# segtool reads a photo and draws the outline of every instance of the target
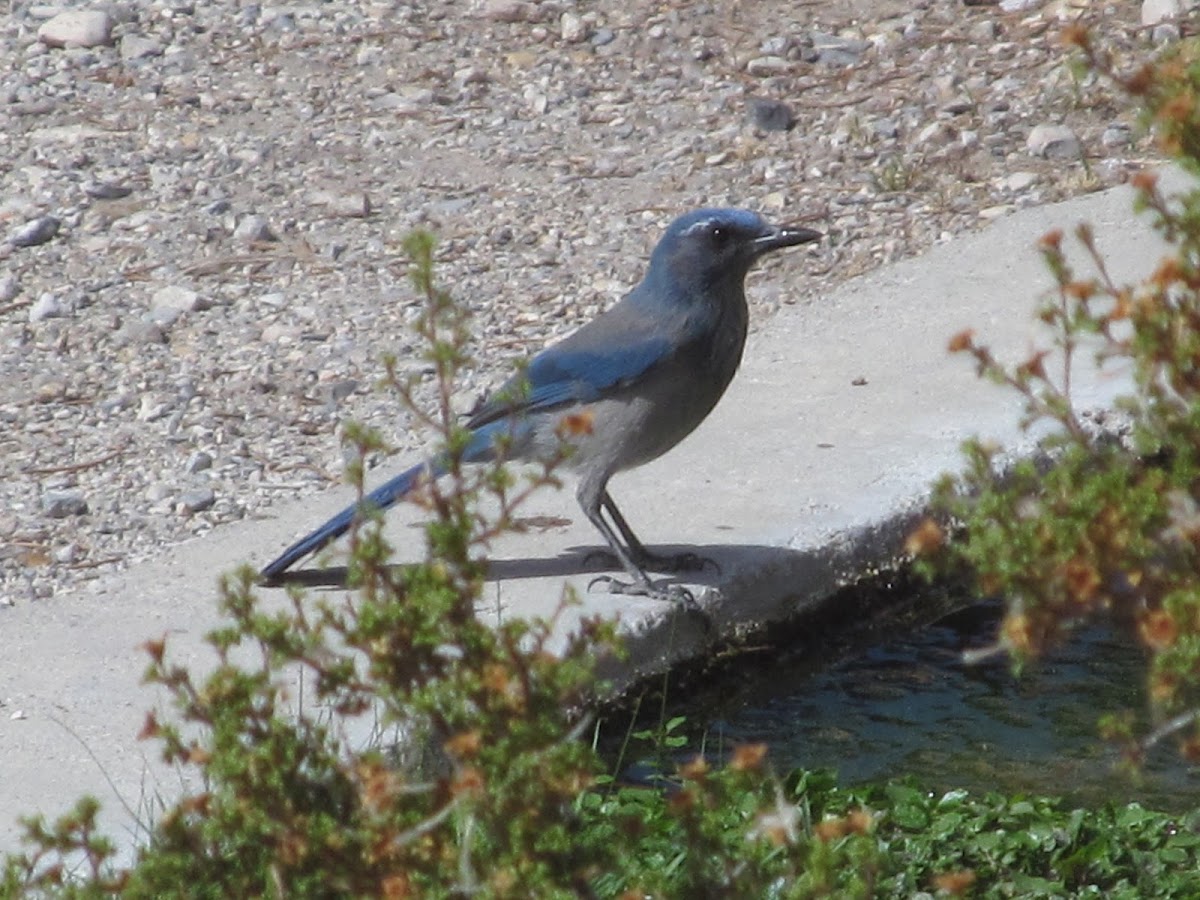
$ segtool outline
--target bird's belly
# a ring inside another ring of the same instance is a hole
[[[572,413],[564,431],[566,443],[572,448],[565,465],[574,469],[601,469],[611,473],[639,466],[659,457],[677,444],[698,426],[712,408],[712,403],[697,402],[700,392],[678,392],[676,397],[650,398],[643,395],[617,396],[582,406]]]

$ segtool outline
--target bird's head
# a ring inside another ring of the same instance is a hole
[[[653,252],[650,263],[649,278],[667,277],[679,285],[703,287],[732,281],[740,285],[749,269],[758,258],[773,250],[817,240],[823,236],[820,232],[801,227],[776,227],[769,224],[758,214],[749,210],[733,208],[710,208],[692,211],[678,218],[670,225]]]

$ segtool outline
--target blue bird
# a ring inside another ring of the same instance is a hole
[[[577,500],[632,581],[603,577],[610,592],[679,598],[680,591],[657,591],[645,571],[674,572],[701,567],[705,561],[690,553],[667,558],[650,553],[636,536],[610,496],[607,483],[614,474],[647,463],[674,447],[703,421],[720,399],[740,364],[749,325],[744,280],[753,263],[769,251],[819,240],[821,233],[803,227],[772,227],[759,214],[743,209],[699,209],[675,219],[654,249],[644,279],[617,304],[572,334],[533,357],[525,370],[508,381],[473,413],[466,426],[473,434],[463,454],[463,462],[487,462],[501,452],[506,459],[547,460],[561,457],[564,437],[570,449],[564,464],[578,474]],[[288,568],[347,532],[363,511],[354,503],[286,550],[260,572],[264,584],[279,583]],[[445,474],[444,463],[435,459],[416,465],[372,491],[361,505],[384,510],[403,498],[424,478]],[[587,427],[563,430],[567,417]]]

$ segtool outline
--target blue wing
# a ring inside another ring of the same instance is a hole
[[[593,402],[613,390],[635,382],[672,353],[671,343],[664,337],[657,336],[628,343],[600,348],[570,346],[574,342],[569,339],[544,351],[533,359],[524,373],[509,380],[491,398],[475,411],[467,424],[468,428],[475,429],[509,415],[550,410],[568,404]]]

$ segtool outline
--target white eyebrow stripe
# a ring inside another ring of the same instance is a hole
[[[683,233],[684,236],[692,234],[698,231],[708,230],[715,224],[720,225],[720,220],[713,218],[706,218],[695,223],[687,228]]]

